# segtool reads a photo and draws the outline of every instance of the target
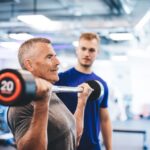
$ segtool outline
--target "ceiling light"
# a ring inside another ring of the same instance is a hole
[[[18,50],[20,46],[20,43],[16,42],[0,42],[0,46],[11,50]]]
[[[34,37],[34,36],[31,35],[27,33],[10,33],[8,36],[13,39],[22,41],[27,40]]]
[[[133,40],[134,38],[133,34],[129,33],[110,33],[109,36],[109,38],[115,41],[119,41],[128,40]]]
[[[57,21],[53,21],[46,17],[47,16],[41,15],[21,15],[17,17],[17,19],[23,22],[36,29],[43,31],[50,31],[57,30],[61,29],[62,25],[61,23]]]

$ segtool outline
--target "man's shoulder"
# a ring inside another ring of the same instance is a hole
[[[94,73],[93,72],[94,80],[95,80],[99,81],[104,87],[105,91],[108,91],[108,86],[106,81],[100,76]]]
[[[105,84],[106,84],[106,82],[101,76],[96,74],[97,73],[93,73],[95,77],[95,79],[96,79],[101,82]]]
[[[20,115],[18,116],[25,115],[27,113],[33,113],[33,106],[30,104],[23,106],[9,107],[7,113],[8,118],[9,118],[13,117],[14,119],[14,117]]]

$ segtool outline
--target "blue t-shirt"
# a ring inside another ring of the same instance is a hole
[[[71,86],[75,87],[86,81],[91,80],[97,80],[103,84],[104,88],[104,95],[99,98],[101,99],[97,100],[87,101],[86,108],[85,108],[84,127],[83,135],[82,135],[79,147],[78,146],[78,150],[100,150],[99,131],[100,133],[100,121],[99,114],[100,108],[105,108],[107,107],[108,99],[108,87],[105,81],[98,76],[94,73],[88,74],[82,73],[78,71],[74,68],[72,68],[67,71],[59,74],[60,79],[59,80],[56,84],[56,85],[63,86]],[[77,104],[77,93],[59,93],[58,95],[59,97],[73,114],[75,112]]]

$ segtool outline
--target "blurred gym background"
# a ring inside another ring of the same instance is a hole
[[[150,149],[149,127],[150,121],[150,96],[149,92],[150,84],[150,7],[150,0],[69,0],[0,0],[0,69],[7,68],[20,68],[17,58],[17,54],[18,48],[23,41],[33,37],[45,37],[51,40],[61,62],[61,65],[59,71],[63,71],[71,67],[76,61],[74,51],[78,43],[78,38],[82,32],[97,32],[101,38],[101,52],[94,64],[94,68],[95,72],[107,81],[109,88],[109,109],[113,126],[113,150],[146,150]],[[0,106],[0,149],[5,150],[14,150],[15,148],[13,137],[9,131],[6,120],[7,108],[8,107]]]

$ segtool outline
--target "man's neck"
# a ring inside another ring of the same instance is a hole
[[[87,74],[93,73],[92,72],[92,71],[91,67],[85,67],[78,64],[75,66],[75,69],[79,71],[80,72]]]

